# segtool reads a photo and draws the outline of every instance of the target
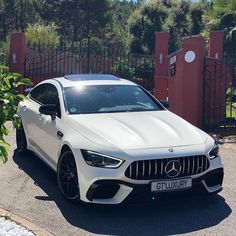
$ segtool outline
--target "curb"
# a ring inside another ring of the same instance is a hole
[[[41,228],[27,220],[22,217],[8,211],[1,208],[0,209],[0,216],[5,217],[6,217],[10,220],[15,222],[20,225],[26,228],[30,231],[34,233],[37,236],[55,236],[55,235]]]

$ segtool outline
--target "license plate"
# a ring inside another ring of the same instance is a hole
[[[167,191],[180,190],[190,188],[192,187],[192,179],[190,178],[186,178],[184,179],[166,180],[154,182],[151,183],[151,191],[154,192],[160,192]]]

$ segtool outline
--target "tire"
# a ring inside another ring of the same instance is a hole
[[[22,154],[26,153],[28,151],[27,148],[27,142],[23,126],[21,124],[20,128],[16,129],[16,137],[17,151]]]
[[[79,189],[78,176],[76,164],[72,151],[66,151],[60,156],[57,168],[57,180],[59,188],[66,199],[71,202],[79,202],[80,200],[80,194]]]

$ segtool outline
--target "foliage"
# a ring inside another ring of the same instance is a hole
[[[57,33],[55,24],[44,25],[44,24],[37,23],[33,25],[29,25],[26,31],[27,41],[27,43],[30,47],[35,49],[39,51],[55,48],[59,43],[59,38],[58,33]]]
[[[195,34],[199,34],[203,28],[202,16],[203,12],[201,3],[193,3],[189,1],[167,0],[151,0],[147,3],[142,5],[134,12],[129,20],[130,30],[131,35],[133,36],[131,42],[131,52],[138,53],[145,53],[150,54],[154,53],[155,32],[160,31],[170,31],[170,52],[177,50],[181,45],[183,37],[188,35]]]
[[[7,121],[11,121],[13,125],[14,129],[15,128],[19,127],[20,123],[19,117],[16,114],[17,110],[17,106],[20,101],[25,98],[23,94],[18,94],[17,88],[21,85],[30,85],[31,81],[28,79],[24,78],[20,75],[16,73],[10,73],[8,68],[4,66],[0,66],[0,158],[2,159],[4,163],[7,161],[8,157],[8,153],[10,146],[5,140],[5,136],[9,135],[10,131],[6,127],[6,123]]]
[[[122,58],[118,58],[113,68],[114,73],[119,76],[126,79],[131,80],[133,79],[134,73],[134,68],[131,67],[129,62],[128,58],[124,59]]]
[[[226,92],[226,101],[227,105],[233,104],[236,103],[236,86],[234,87],[228,88]]]
[[[147,59],[143,58],[139,63],[140,63],[135,69],[135,70],[134,74],[136,78],[141,78],[148,79],[152,78],[153,74],[153,67],[152,62]]]
[[[131,52],[138,53],[145,53],[149,54],[154,52],[154,48],[155,32],[163,30],[164,22],[167,17],[167,9],[160,0],[156,1],[152,0],[145,4],[141,4],[140,8],[137,9],[132,15],[129,20],[130,32],[132,36],[131,47]]]
[[[0,64],[3,64],[4,63],[5,65],[6,61],[6,56],[5,47],[5,43],[0,41]]]
[[[54,22],[58,25],[58,29],[61,35],[67,35],[75,41],[79,39],[91,36],[97,36],[104,33],[103,30],[110,19],[109,10],[109,4],[108,0],[63,0],[59,1],[49,0],[40,0],[40,15],[47,23]]]
[[[231,120],[234,119],[236,120],[236,86],[230,88],[228,88],[226,92],[226,118]]]
[[[7,36],[10,32],[17,31],[19,31],[24,32],[28,24],[31,24],[38,21],[39,20],[38,11],[38,1],[36,0],[0,0],[0,34],[5,41]]]
[[[11,31],[26,31],[33,30],[33,26],[39,29],[55,33],[57,32],[55,44],[51,41],[46,39],[42,44],[42,49],[46,49],[50,44],[54,47],[57,43],[57,37],[64,38],[66,37],[68,41],[82,41],[97,38],[98,43],[103,45],[108,41],[115,46],[126,48],[126,52],[150,54],[154,54],[154,46],[155,36],[154,32],[159,31],[166,31],[170,32],[170,52],[177,50],[181,45],[183,37],[195,34],[200,34],[207,35],[212,30],[224,30],[226,33],[227,44],[231,47],[236,47],[236,0],[200,0],[196,1],[186,0],[139,0],[135,1],[123,0],[62,0],[58,1],[52,0],[0,0],[0,35],[4,42]],[[44,39],[44,33],[38,33],[34,42],[34,31],[30,40],[30,44],[35,46]],[[3,57],[3,52],[0,56]]]
[[[128,20],[130,16],[135,9],[137,9],[138,5],[135,2],[131,1],[111,1],[110,4],[110,11],[109,13],[111,18],[107,25],[105,29],[106,32],[105,37],[106,35],[106,40],[110,42],[115,46],[127,48],[130,40],[129,28],[128,24]]]
[[[213,30],[223,30],[225,33],[226,41],[225,39],[226,46],[225,44],[228,54],[234,54],[235,54],[236,50],[236,0],[215,0],[212,2],[212,6],[210,10],[205,16],[205,21],[207,26],[205,31],[209,32]],[[236,55],[230,55],[231,59],[234,56]]]
[[[6,42],[2,41],[0,41],[0,64],[7,64],[8,62],[8,60],[10,52],[10,38],[8,35],[7,38]]]
[[[99,38],[101,45],[108,41],[115,46],[122,47],[128,52],[151,54],[154,53],[154,49],[155,31],[169,31],[171,35],[170,48],[170,52],[177,50],[181,45],[182,37],[193,34],[198,34],[204,29],[204,25],[202,21],[202,14],[208,15],[205,12],[210,8],[210,4],[208,0],[202,0],[198,3],[194,3],[189,0],[151,0],[147,1],[143,0],[132,1],[126,0],[62,0],[58,1],[52,0],[0,0],[0,34],[5,41],[9,32],[15,31],[29,31],[33,26],[37,28],[48,26],[53,27],[53,32],[57,31],[60,38],[65,38],[69,41],[79,41],[92,38]],[[38,41],[42,41],[44,34],[41,38],[37,35],[34,43],[34,31],[29,43],[36,47]],[[42,48],[48,48],[44,41]],[[52,45],[51,41],[48,45]]]

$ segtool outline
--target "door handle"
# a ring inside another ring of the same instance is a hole
[[[63,137],[63,133],[59,131],[57,131],[57,135],[59,139]]]
[[[38,121],[39,120],[43,119],[42,118],[42,114],[41,113],[37,114]]]
[[[25,105],[21,107],[23,108],[22,109],[24,112],[27,111],[27,106]]]

